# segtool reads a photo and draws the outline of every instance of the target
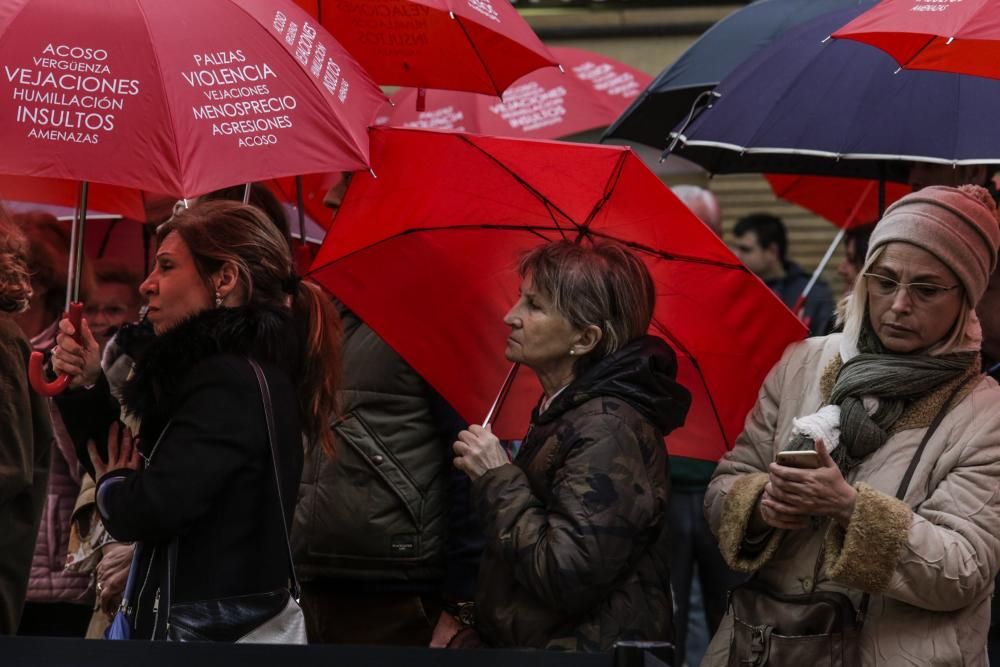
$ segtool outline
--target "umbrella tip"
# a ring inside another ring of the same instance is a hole
[[[954,39],[953,35],[952,37],[949,37],[946,42],[946,45],[950,45],[954,40]]]
[[[456,18],[456,17],[453,11],[449,11],[449,15],[452,20],[455,20]]]
[[[558,64],[557,66],[560,72],[564,74],[565,74],[566,71],[562,64]]]
[[[893,74],[897,74],[903,69],[900,65],[900,67],[896,67],[898,68],[893,72]]]
[[[368,168],[370,169],[368,170],[374,180],[378,178],[376,174],[372,168]]]
[[[832,35],[828,35],[827,37],[822,40],[821,41],[822,44],[824,44],[828,42],[832,37]]]

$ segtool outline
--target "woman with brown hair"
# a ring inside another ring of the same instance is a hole
[[[0,549],[5,565],[0,571],[0,635],[14,634],[18,627],[26,594],[30,567],[45,498],[52,435],[48,411],[43,399],[29,389],[27,378],[27,364],[31,349],[28,339],[13,318],[28,308],[32,294],[30,276],[27,266],[27,242],[23,234],[6,216],[0,207],[0,524],[5,528],[0,533]]]
[[[157,230],[159,245],[153,271],[139,288],[149,305],[148,318],[156,335],[136,363],[121,396],[125,413],[140,423],[136,446],[127,432],[109,441],[107,463],[92,449],[98,508],[109,532],[117,539],[141,542],[135,574],[136,588],[127,605],[137,638],[177,637],[183,630],[177,616],[177,605],[287,589],[290,566],[284,524],[290,521],[302,468],[301,435],[331,446],[330,419],[334,412],[339,364],[340,322],[329,300],[317,285],[296,277],[287,243],[267,217],[254,207],[221,201],[204,203],[178,214]],[[86,335],[82,348],[71,340],[72,327],[64,320],[54,363],[55,370],[76,376],[75,384],[93,384],[101,381],[96,341]],[[262,367],[273,410],[273,440],[270,436],[261,387],[249,360]],[[280,511],[269,442],[273,442],[284,518]],[[192,635],[189,631],[184,638],[236,640],[228,634]],[[172,593],[169,607],[161,598]]]
[[[476,629],[489,645],[588,651],[609,650],[618,639],[665,641],[672,637],[667,518],[669,487],[667,454],[663,438],[684,422],[691,394],[676,382],[676,355],[664,340],[646,334],[654,311],[656,289],[644,262],[618,243],[576,244],[564,240],[540,246],[525,256],[519,266],[522,281],[519,298],[503,320],[511,329],[505,357],[533,370],[545,393],[532,416],[530,428],[512,462],[488,427],[473,425],[454,442],[455,465],[472,479],[472,491],[487,542],[481,566],[475,606]]]

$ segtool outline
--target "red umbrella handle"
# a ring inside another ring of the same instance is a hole
[[[38,394],[45,397],[51,397],[61,394],[69,385],[72,379],[69,375],[61,375],[52,382],[46,382],[44,371],[44,353],[36,351],[31,354],[29,362],[29,381],[31,385]],[[65,314],[75,329],[74,340],[82,344],[81,327],[83,304],[79,302],[72,302],[69,307],[69,311]]]

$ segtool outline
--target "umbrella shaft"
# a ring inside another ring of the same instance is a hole
[[[805,287],[800,297],[800,302],[806,299],[830,260],[834,251],[841,242],[847,229],[841,228],[828,248],[819,264],[818,264],[809,281]]]
[[[69,307],[71,303],[79,301],[80,283],[81,271],[82,273],[84,230],[87,215],[89,184],[85,180],[81,185],[77,212],[71,230],[70,250],[68,272],[68,281],[65,307],[65,311],[69,313]]]

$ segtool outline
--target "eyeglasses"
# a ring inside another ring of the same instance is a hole
[[[957,284],[949,287],[928,283],[904,283],[889,277],[873,273],[864,273],[868,288],[871,294],[881,297],[887,297],[894,296],[900,288],[905,289],[911,300],[919,304],[930,304],[940,299],[945,294],[961,286]]]

